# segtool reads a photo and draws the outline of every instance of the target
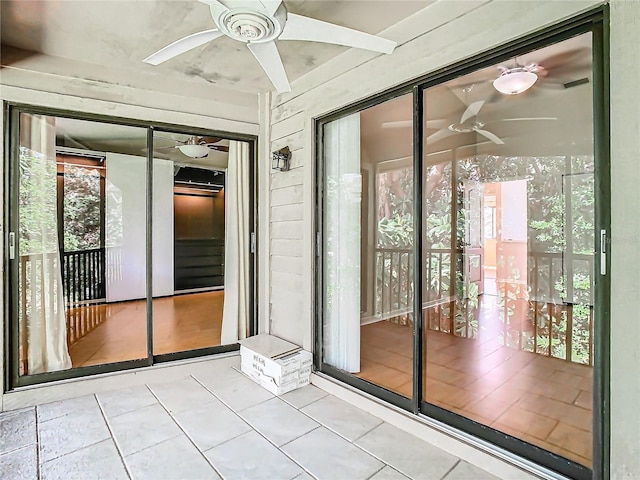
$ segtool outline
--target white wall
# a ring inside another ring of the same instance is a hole
[[[113,302],[144,298],[146,294],[146,204],[146,162],[144,157],[107,153],[106,164],[106,199],[105,206],[106,226],[105,230],[106,262],[106,302]]]
[[[152,217],[152,254],[153,296],[156,297],[173,295],[174,289],[174,205],[173,201],[174,173],[173,161],[154,159],[153,164],[153,194]]]
[[[440,1],[384,32],[384,36],[398,41],[399,46],[390,57],[352,49],[294,82],[292,91],[272,97],[271,134],[271,151],[288,144],[293,152],[292,171],[273,174],[271,178],[271,271],[270,320],[273,332],[310,349],[313,345],[314,216],[315,176],[314,118],[412,79],[572,17],[603,3],[595,0],[575,1]],[[612,456],[611,479],[640,479],[640,410],[637,406],[640,390],[640,252],[640,218],[632,212],[640,210],[640,161],[640,103],[638,99],[640,68],[638,48],[640,44],[640,2],[629,0],[611,0],[611,47],[612,241],[610,258],[612,275],[611,340],[611,434]]]
[[[106,168],[106,217],[107,221],[105,234],[106,254],[106,302],[114,302],[146,298],[146,158],[136,156],[107,153]],[[173,295],[174,285],[173,251],[174,247],[173,185],[174,171],[173,162],[166,160],[154,159],[153,172],[152,243],[153,260],[152,267],[154,297]]]
[[[610,346],[611,352],[611,402],[609,410],[611,414],[611,479],[640,479],[640,411],[638,407],[640,396],[640,251],[640,218],[637,214],[640,209],[640,103],[637,96],[640,91],[640,2],[616,0],[611,3],[610,63],[611,157],[611,208],[612,224],[610,258],[611,280]]]

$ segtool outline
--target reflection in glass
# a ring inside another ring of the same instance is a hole
[[[225,292],[225,181],[229,158],[229,141],[167,132],[156,132],[154,136],[153,275],[153,350],[155,355],[172,353],[220,345]],[[190,142],[201,142],[204,153],[195,158],[186,155],[181,148]],[[213,148],[206,147],[208,141]]]
[[[324,302],[324,362],[406,397],[411,397],[413,372],[413,202],[412,135],[412,95],[408,94],[326,124],[324,128],[325,213]]]
[[[145,191],[146,161],[144,156],[125,155],[124,152],[138,152],[146,143],[146,131],[142,129],[45,116],[20,114],[20,127],[18,206],[18,328],[19,375],[34,374],[146,357],[145,261]]]
[[[519,61],[549,67],[534,86],[523,94],[506,97],[496,94],[490,81],[498,69],[491,67],[425,90],[424,109],[427,118],[425,133],[423,208],[424,241],[423,266],[424,400],[587,466],[591,466],[594,248],[594,165],[592,132],[591,37],[586,34],[522,56]]]

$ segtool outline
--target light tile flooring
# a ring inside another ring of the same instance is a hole
[[[311,385],[276,398],[239,372],[239,357],[234,357],[204,374],[195,374],[178,382],[150,384],[41,405],[0,415],[0,479],[82,480],[99,479],[283,479],[415,479],[479,480],[496,478],[486,472],[367,413]]]

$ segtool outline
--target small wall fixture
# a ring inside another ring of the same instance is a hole
[[[272,170],[287,171],[290,169],[290,163],[292,154],[288,146],[286,146],[272,153]]]

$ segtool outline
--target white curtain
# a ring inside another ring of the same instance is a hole
[[[326,363],[352,373],[360,371],[360,267],[361,208],[362,186],[360,168],[360,118],[358,113],[328,123],[324,128],[324,159],[326,180],[325,237],[325,283],[326,287],[324,341],[324,355]]]
[[[221,344],[230,344],[247,337],[249,310],[249,275],[250,253],[249,196],[249,143],[230,140],[228,163],[225,182],[225,254],[224,277],[224,300],[221,339]]]
[[[26,345],[21,341],[21,358],[27,357],[27,374],[34,374],[71,368],[72,363],[68,352],[65,308],[58,241],[57,192],[57,171],[55,147],[55,126],[53,118],[35,115],[20,114],[20,151],[19,155],[20,169],[19,243],[20,275],[20,339],[26,339]]]

